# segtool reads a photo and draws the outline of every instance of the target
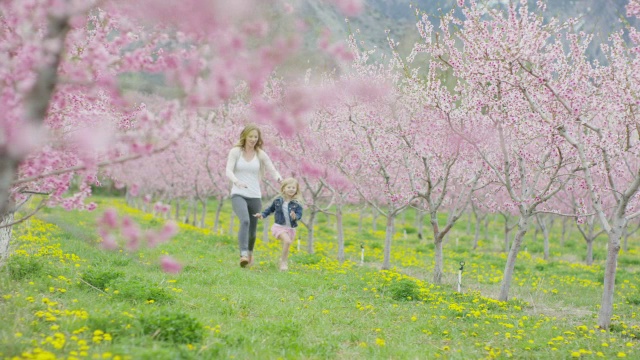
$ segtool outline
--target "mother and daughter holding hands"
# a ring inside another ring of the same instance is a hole
[[[282,252],[278,268],[283,271],[288,270],[287,260],[291,243],[295,237],[297,221],[301,219],[303,210],[299,185],[295,179],[291,178],[282,179],[266,152],[262,148],[263,142],[260,130],[256,125],[246,125],[242,131],[238,142],[229,152],[226,168],[226,176],[232,181],[231,200],[233,210],[240,221],[240,227],[238,233],[238,239],[240,254],[240,267],[246,267],[252,265],[254,261],[253,252],[256,240],[256,232],[258,219],[262,219],[274,213],[275,221],[271,229],[273,236],[282,241]],[[264,176],[267,169],[280,184],[280,193],[265,210],[261,212],[262,204],[262,196],[260,182]]]

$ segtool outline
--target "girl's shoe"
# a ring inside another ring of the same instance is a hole
[[[248,265],[246,266],[252,266],[254,263],[254,259],[252,254],[250,254],[248,258]]]
[[[240,266],[244,268],[245,267],[249,264],[249,258],[245,256],[241,256],[240,261]]]

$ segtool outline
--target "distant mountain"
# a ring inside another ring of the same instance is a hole
[[[345,39],[351,31],[359,30],[358,38],[364,42],[366,48],[376,47],[382,52],[388,52],[387,35],[384,30],[389,30],[392,38],[400,43],[401,53],[408,53],[419,37],[415,25],[417,20],[414,9],[409,6],[413,4],[429,15],[436,25],[438,15],[457,7],[456,0],[365,0],[366,4],[363,12],[360,16],[350,19],[347,25],[344,16],[325,0],[299,0],[297,4],[299,12],[313,29],[306,39],[309,56],[308,63],[323,64],[326,58],[314,52],[317,34],[324,28],[330,29],[335,41]],[[608,34],[624,26],[620,19],[625,17],[627,0],[548,0],[546,14],[547,18],[556,17],[563,21],[571,17],[580,18],[577,30],[595,34],[594,41],[588,51],[590,57],[602,59],[598,44],[605,42]],[[507,7],[510,0],[484,0],[489,7]],[[531,11],[536,8],[536,0],[528,0]],[[636,19],[628,19],[635,26],[640,25]]]

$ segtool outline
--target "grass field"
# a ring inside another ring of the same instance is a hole
[[[150,228],[159,228],[164,221],[129,207],[119,198],[98,197],[98,212],[68,212],[51,208],[14,228],[13,253],[0,271],[0,359],[428,359],[519,358],[523,359],[639,357],[640,245],[637,237],[631,239],[629,251],[621,254],[615,296],[615,316],[611,332],[595,328],[602,287],[605,238],[596,239],[594,266],[583,265],[586,246],[575,230],[560,248],[557,228],[552,231],[551,260],[542,260],[542,235],[536,241],[529,233],[518,260],[509,303],[492,300],[498,292],[506,256],[502,252],[502,223],[491,221],[488,239],[482,240],[476,252],[470,250],[472,239],[463,220],[445,243],[445,283],[438,287],[430,283],[433,254],[430,238],[418,239],[412,212],[399,219],[392,252],[392,270],[381,271],[385,219],[380,218],[375,232],[369,217],[359,234],[357,212],[345,218],[347,262],[337,263],[333,220],[321,215],[316,226],[315,254],[306,254],[305,229],[300,230],[301,244],[293,243],[289,272],[278,272],[276,265],[281,245],[273,239],[264,244],[260,230],[256,253],[257,263],[250,269],[239,268],[235,237],[181,224],[180,233],[169,243],[132,253],[100,251],[94,218],[104,209],[112,206]],[[157,259],[167,253],[186,265],[181,273],[173,275],[162,272]],[[456,291],[459,261],[465,261],[461,294]],[[360,244],[365,245],[365,263],[360,265]],[[221,223],[229,225],[228,204]]]

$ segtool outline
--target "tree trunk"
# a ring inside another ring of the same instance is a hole
[[[547,261],[549,260],[550,256],[550,246],[548,233],[546,234],[544,234],[544,255],[544,260]],[[544,233],[544,231],[542,232]]]
[[[598,324],[602,329],[609,330],[613,313],[614,294],[616,273],[617,269],[617,261],[620,249],[620,239],[625,226],[624,219],[616,218],[613,219],[613,225],[609,234],[609,238],[605,268],[603,291],[602,300],[598,318]]]
[[[195,198],[196,197],[194,197],[190,199],[190,203],[191,209],[192,207],[191,213],[193,217],[192,222],[191,220],[191,225],[195,227],[197,222],[197,202]]]
[[[229,232],[229,236],[233,236],[234,234],[234,224],[235,214],[232,210],[230,215]]]
[[[489,216],[485,216],[484,223],[484,240],[487,241],[488,241],[489,237],[488,229],[488,225],[490,220]]]
[[[544,256],[544,260],[548,262],[550,255],[549,232],[549,227],[547,223],[547,219],[545,217],[541,216],[537,216],[537,220],[539,227],[541,230],[543,234]]]
[[[390,211],[387,218],[386,231],[384,251],[384,258],[382,268],[384,270],[390,269],[390,259],[391,245],[395,229],[394,228],[394,224],[395,216]]]
[[[443,272],[443,251],[442,246],[443,242],[441,237],[437,236],[434,240],[434,246],[435,244],[434,250],[435,250],[434,254],[434,258],[435,264],[433,275],[433,280],[434,284],[441,284],[442,280]]]
[[[176,199],[175,202],[175,220],[178,221],[179,221],[180,217],[180,203],[179,199]]]
[[[373,212],[373,221],[372,225],[373,231],[377,231],[377,219],[379,214],[378,213],[375,209]]]
[[[515,267],[515,265],[520,248],[525,235],[530,225],[530,215],[525,216],[521,216],[518,225],[518,230],[514,238],[508,255],[500,291],[500,294],[498,300],[503,301],[507,301]]]
[[[337,231],[338,253],[338,261],[342,264],[345,260],[344,237],[343,221],[341,205],[337,203],[336,208],[336,217]]]
[[[202,207],[200,221],[200,228],[205,228],[205,221],[207,208],[206,199],[205,200],[201,200]]]
[[[480,234],[481,221],[482,219],[480,217],[476,216],[475,231],[473,244],[472,249],[475,250],[476,250],[478,245]]]
[[[451,211],[449,211],[447,216],[447,220],[445,224],[449,224],[453,215]],[[447,242],[449,238],[450,231],[448,231],[443,237],[443,242]]]
[[[422,210],[417,210],[416,214],[416,218],[417,226],[416,226],[419,240],[420,239],[421,241],[423,237],[424,225],[424,220],[425,214]]]
[[[629,232],[627,231],[625,231],[623,238],[623,248],[622,248],[624,252],[627,252],[628,250],[628,242]]]
[[[216,215],[215,215],[213,231],[215,234],[219,234],[220,224],[220,216],[224,203],[224,198],[220,197],[218,199],[218,204],[216,210]]]
[[[314,253],[314,229],[313,231],[315,219],[317,213],[316,211],[312,211],[306,224],[307,226],[308,233],[307,240],[307,251],[310,255]]]
[[[508,224],[508,223],[505,222],[504,241],[504,247],[503,251],[505,252],[509,252],[509,246],[510,240],[509,242],[510,236],[509,237],[511,229],[510,231]]]
[[[185,205],[185,212],[184,216],[182,220],[183,223],[187,224],[189,223],[191,207],[188,201]]]
[[[0,265],[2,265],[9,254],[9,246],[12,234],[12,230],[13,226],[8,226],[0,228]],[[14,220],[14,212],[10,212],[1,218],[0,225],[1,226],[12,223]]]
[[[586,260],[586,265],[591,266],[593,263],[593,246],[594,238],[587,238],[589,239],[585,239],[587,244],[587,252],[585,262]]]

